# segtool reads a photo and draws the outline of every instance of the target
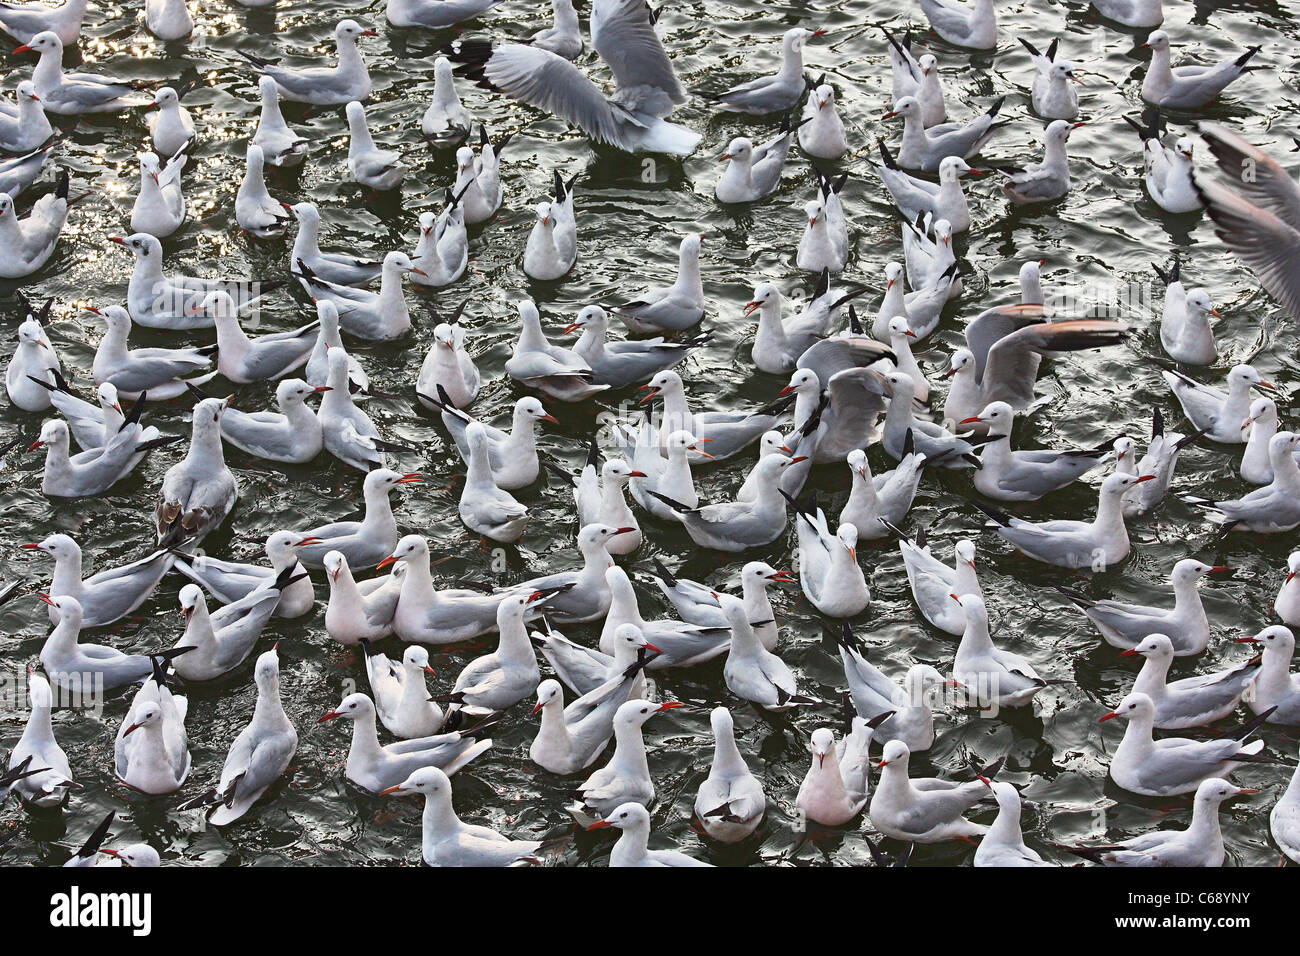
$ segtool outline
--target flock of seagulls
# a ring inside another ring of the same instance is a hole
[[[914,845],[967,841],[974,866],[1222,865],[1221,804],[1261,792],[1229,781],[1243,767],[1280,776],[1296,755],[1264,747],[1262,728],[1300,725],[1300,681],[1290,670],[1300,606],[1300,550],[1279,573],[1275,623],[1235,638],[1249,648],[1217,671],[1198,664],[1214,636],[1197,584],[1230,568],[1188,555],[1169,568],[1172,593],[1150,606],[1088,596],[1087,577],[1120,567],[1134,550],[1128,523],[1180,500],[1215,528],[1216,547],[1300,528],[1300,436],[1279,419],[1280,392],[1249,363],[1213,370],[1233,344],[1216,338],[1216,294],[1183,281],[1184,261],[1153,255],[1165,301],[1154,327],[1178,432],[1156,411],[1146,452],[1124,434],[1087,448],[1024,448],[1015,422],[1048,413],[1035,385],[1044,365],[1074,352],[1121,347],[1150,316],[1098,317],[1055,308],[1035,258],[1022,264],[1018,302],[982,303],[960,242],[986,228],[967,205],[967,178],[992,177],[1009,205],[1046,215],[1073,190],[1070,138],[1088,122],[1085,76],[1058,36],[1007,37],[994,0],[924,0],[904,14],[930,30],[879,29],[858,53],[888,66],[893,97],[872,131],[846,124],[836,105],[844,81],[815,67],[833,26],[802,24],[783,33],[774,74],[709,76],[689,90],[645,0],[593,0],[586,36],[571,0],[553,0],[549,26],[513,40],[491,34],[494,0],[387,0],[392,28],[456,29],[428,68],[435,82],[419,131],[455,168],[447,182],[421,184],[442,206],[413,216],[410,251],[327,251],[332,210],[276,199],[295,167],[321,167],[321,143],[294,131],[281,106],[339,112],[346,122],[346,161],[319,172],[380,196],[417,176],[416,157],[377,142],[365,41],[381,32],[355,18],[336,23],[333,53],[281,63],[240,47],[224,69],[256,91],[260,110],[229,217],[231,230],[279,257],[278,277],[190,276],[167,269],[168,241],[194,219],[186,183],[222,120],[183,102],[189,89],[69,70],[87,17],[86,1],[0,3],[0,28],[15,38],[12,99],[0,102],[0,276],[15,283],[21,308],[6,375],[9,471],[25,448],[56,511],[108,493],[153,455],[170,461],[159,484],[132,492],[152,530],[142,558],[99,553],[88,577],[75,533],[24,544],[40,585],[2,590],[49,623],[37,662],[27,665],[26,721],[0,782],[33,812],[87,813],[52,716],[63,693],[112,693],[113,773],[128,805],[137,793],[169,797],[181,819],[234,828],[285,797],[301,735],[350,737],[340,774],[373,796],[423,795],[421,860],[436,867],[563,864],[577,829],[616,829],[609,866],[703,866],[710,846],[759,841],[770,800],[794,801],[802,841],[862,830],[877,861],[906,861]],[[502,175],[530,121],[546,115],[603,150],[689,156],[710,136],[669,118],[690,100],[708,111],[744,115],[755,133],[718,144],[714,201],[769,215],[772,195],[799,175],[805,225],[785,251],[814,288],[795,303],[764,279],[745,303],[713,300],[699,232],[682,234],[675,279],[578,308],[554,342],[532,296],[493,316],[454,288],[472,267],[470,226],[516,248],[523,273],[540,289],[573,273],[590,227],[581,174],[556,169],[527,235],[505,236],[500,211],[527,205]],[[936,745],[936,716],[1034,709],[1073,681],[1063,656],[1039,673],[1017,634],[998,625],[999,589],[981,586],[979,551],[1000,539],[1063,584],[1053,595],[1140,669],[1096,718],[1124,724],[1105,771],[1122,793],[1191,802],[1188,826],[1062,845],[1021,818],[1032,777],[1011,754],[940,777],[921,776],[910,762]],[[1189,62],[1159,0],[1096,0],[1088,28],[1102,44],[1139,29],[1150,55],[1131,122],[1148,197],[1170,215],[1201,210],[1283,310],[1300,316],[1300,186],[1276,161],[1229,126],[1198,115],[1261,64],[1252,45],[1216,63]],[[133,257],[125,297],[85,308],[105,324],[91,367],[95,392],[72,374],[48,333],[54,310],[20,295],[49,275],[79,198],[58,162],[63,128],[81,118],[153,107],[127,227],[105,239]],[[316,468],[336,458],[358,515],[337,521],[289,520],[264,541],[264,560],[244,564],[202,546],[245,507],[231,452],[256,461]],[[457,771],[486,767],[494,730],[530,727],[527,759],[571,805],[540,839],[462,821],[494,810],[455,799]],[[503,583],[443,578],[428,537],[462,525],[472,555],[521,542],[543,497],[575,516],[568,567]],[[275,619],[311,619],[363,666],[367,684],[321,703],[320,728],[294,723],[284,695]],[[432,477],[400,467],[422,451],[368,409],[395,396],[440,429],[465,466],[456,510],[433,529],[405,520],[394,492]],[[704,847],[659,849],[658,762],[644,735],[652,717],[701,738],[708,709],[714,760],[696,775],[693,824]],[[966,109],[944,85],[966,52],[1024,48],[1032,60],[1026,110],[1042,124],[1041,147],[1020,138],[1016,167],[983,159],[986,145],[1015,135],[1008,91]],[[939,660],[885,673],[863,622],[874,601],[867,566],[895,560],[896,548],[916,613],[947,642]],[[774,587],[798,588],[838,651],[840,699],[822,699],[786,661]],[[706,401],[688,367],[719,334],[705,317],[730,310],[752,318],[734,362],[771,386],[764,402]],[[847,180],[870,177],[898,212],[899,249],[874,278],[848,279],[863,219],[843,193]],[[804,744],[794,718],[813,724],[798,792],[777,794],[735,720],[743,712]],[[1242,497],[1221,500],[1172,492],[1179,453],[1193,443],[1225,455],[1240,445]],[[249,681],[257,700],[237,735],[189,724],[188,687]],[[518,330],[504,373],[519,397],[505,416],[487,421],[478,334],[486,321]],[[110,847],[116,816],[85,821],[65,865],[159,865],[169,853],[146,843]],[[179,582],[179,632],[168,646],[124,646],[115,635],[169,577]],[[911,514],[918,494],[937,482],[958,489],[989,530],[928,529]],[[583,421],[585,462],[575,473],[537,444],[559,405]],[[408,349],[413,328],[430,342],[415,382],[399,397],[376,390],[380,357]],[[672,530],[727,567],[727,575],[698,582],[667,566],[655,542]],[[1284,857],[1300,862],[1300,784],[1292,780],[1270,813],[1270,834]],[[185,42],[197,26],[182,0],[147,0],[142,23],[158,40]],[[707,700],[671,698],[659,677],[712,662],[721,673]],[[495,137],[460,97],[472,83],[511,107],[515,129]],[[301,290],[311,321],[276,332],[259,327],[262,306]],[[965,331],[938,375],[912,352],[944,322]],[[1090,516],[1052,506],[1057,494],[1092,473],[1100,480]],[[190,406],[190,434],[165,434],[148,419],[164,400]],[[249,407],[245,391],[217,398],[214,384],[273,388],[274,408]],[[219,774],[192,766],[191,741],[227,751]],[[450,680],[441,651],[471,641],[480,651]],[[704,478],[720,461],[744,462],[745,477],[726,489]],[[414,294],[447,287],[457,307],[412,305]],[[659,612],[643,604],[633,580],[651,584],[665,600]],[[136,325],[169,346],[133,347]],[[837,508],[825,492],[838,481],[851,489]],[[930,531],[959,533],[936,551]],[[1189,127],[1170,145],[1165,123]],[[1222,175],[1196,160],[1206,147]]]

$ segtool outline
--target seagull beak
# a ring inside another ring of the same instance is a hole
[[[726,161],[731,159],[731,155],[729,152],[721,155],[718,160],[720,162]]]
[[[29,452],[36,450],[40,448],[44,445],[44,442],[38,439],[30,444],[27,450]]]
[[[642,398],[641,398],[639,403],[644,403],[654,398],[659,392],[659,388],[649,385],[641,386],[639,390],[646,390],[647,394]]]
[[[378,35],[376,31],[368,28],[362,31],[361,36],[369,37],[373,37]]]
[[[1222,314],[1216,309],[1213,308],[1209,310],[1208,314],[1213,316],[1217,318],[1222,318]]]
[[[567,335],[577,330],[581,326],[576,322],[566,325],[560,334]]]
[[[620,527],[612,534],[619,535],[633,532],[639,529],[632,527]]]
[[[545,421],[555,424],[559,424],[558,420],[551,414],[547,413],[542,416],[540,420]]]
[[[684,705],[678,701],[669,701],[661,704],[658,708],[657,712],[677,708]],[[651,646],[647,644],[647,648]]]
[[[761,303],[757,301],[751,301],[746,304],[743,315],[747,316],[760,307]],[[809,219],[810,225],[814,223],[816,219]]]
[[[609,827],[613,825],[604,820],[600,820],[586,827],[588,831]]]
[[[982,420],[981,416],[975,415],[962,420],[957,424],[965,424],[981,422]],[[951,372],[948,374],[952,374]]]
[[[124,738],[131,735],[134,732],[142,725],[138,723],[133,723],[124,731],[123,736]]]
[[[777,571],[775,574],[771,575],[769,579],[775,582],[784,583],[795,583],[795,579],[786,571]]]
[[[426,665],[422,668],[424,672],[432,676],[437,676],[435,671],[430,665]]]
[[[423,270],[417,267],[412,267],[410,271],[415,274],[422,276],[427,277],[427,273]]]
[[[891,110],[881,116],[881,120],[886,120],[894,118],[899,115],[896,111]]]
[[[1245,787],[1238,790],[1238,795],[1250,795],[1257,794],[1261,792],[1258,788]]]
[[[337,718],[342,715],[338,711],[331,710],[318,719],[317,724],[322,723]]]
[[[404,788],[400,785],[397,785],[381,790],[379,795],[389,795],[404,792]]]
[[[297,543],[296,547],[303,547],[322,543],[319,538],[312,536],[306,536]]]
[[[778,397],[783,397],[788,395],[794,392],[795,388],[791,385],[787,385],[778,393]]]
[[[128,244],[126,238],[119,236],[109,236],[109,241],[115,243],[119,244],[124,246]]]
[[[695,444],[688,446],[688,450],[692,451],[701,456],[712,460],[716,457],[700,449]]]
[[[877,769],[880,769],[888,765],[888,761],[882,758],[877,765]]]
[[[1154,480],[1157,476],[1149,474],[1138,477],[1135,483],[1140,483],[1151,480]]]
[[[391,555],[380,561],[375,570],[379,570],[396,561],[398,557],[395,555]]]
[[[13,50],[12,53],[14,55],[21,53],[30,51],[31,47],[27,44],[23,44]]]
[[[397,480],[396,484],[415,483],[422,483],[422,477],[420,473],[407,473]]]
[[[648,477],[645,473],[637,470],[631,470],[628,475],[629,478],[643,478]]]
[[[1139,651],[1135,648],[1131,648],[1121,652],[1118,656],[1121,657],[1127,657],[1137,655]]]
[[[1117,712],[1112,711],[1099,718],[1099,722],[1104,722],[1116,717],[1119,716]]]
[[[544,706],[543,702],[537,702],[534,706],[530,712],[530,716],[535,716]]]
[[[38,596],[41,601],[46,604],[50,606],[55,606],[55,601],[46,593],[39,593]]]

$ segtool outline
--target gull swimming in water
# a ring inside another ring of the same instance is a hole
[[[985,779],[991,779],[1000,765],[1001,761],[981,771],[976,780],[962,782],[931,778],[909,778],[910,749],[900,740],[891,740],[884,745],[882,758],[878,765],[881,773],[869,804],[868,815],[872,826],[882,834],[904,841],[927,844],[982,835],[988,828],[966,820],[962,815],[987,795]]]
[[[1163,30],[1154,30],[1140,47],[1152,50],[1152,57],[1142,84],[1141,93],[1143,100],[1158,107],[1190,110],[1202,107],[1217,97],[1227,86],[1244,73],[1257,68],[1247,64],[1260,49],[1259,45],[1250,47],[1241,55],[1211,66],[1193,65],[1171,67],[1171,47],[1169,35]]]
[[[811,30],[794,26],[785,32],[782,39],[782,63],[777,73],[750,81],[716,94],[695,90],[697,94],[710,101],[721,110],[759,115],[787,111],[793,108],[805,91],[806,83],[803,73],[803,54],[806,41],[826,33],[824,29]]]
[[[615,827],[623,832],[610,852],[609,867],[705,867],[713,865],[674,850],[648,850],[648,840],[650,832],[650,812],[640,803],[629,802],[614,809],[605,819],[589,824],[588,830],[606,827]]]
[[[737,843],[754,833],[760,824],[766,809],[766,798],[761,782],[749,769],[736,744],[733,717],[726,707],[718,706],[710,713],[710,720],[714,741],[714,751],[709,773],[697,791],[694,804],[695,816],[703,830],[709,837],[724,843]]]
[[[344,19],[337,24],[334,32],[338,62],[332,66],[313,66],[299,69],[278,65],[256,57],[242,50],[236,51],[261,74],[272,79],[276,84],[280,96],[285,100],[324,106],[341,106],[351,101],[365,99],[371,91],[371,79],[365,62],[357,48],[358,38],[377,36],[376,31],[362,26],[352,19]]]

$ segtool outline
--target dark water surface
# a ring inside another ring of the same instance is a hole
[[[680,235],[700,229],[712,341],[681,368],[690,396],[702,407],[768,402],[786,382],[755,371],[748,353],[755,325],[741,314],[754,283],[768,278],[796,297],[812,285],[793,265],[804,203],[814,194],[807,160],[794,150],[779,192],[752,207],[721,208],[713,199],[719,154],[733,135],[771,136],[774,125],[687,104],[673,118],[705,134],[700,149],[684,161],[658,157],[648,184],[642,158],[594,147],[558,120],[463,84],[464,104],[496,134],[516,132],[502,166],[507,200],[493,222],[471,230],[470,272],[444,291],[408,290],[415,329],[395,346],[348,342],[381,390],[401,396],[368,405],[387,436],[422,449],[400,462],[429,480],[395,498],[400,528],[428,535],[441,574],[502,582],[576,564],[571,494],[559,486],[522,492],[534,517],[503,572],[467,538],[455,513],[457,454],[411,393],[435,320],[468,295],[469,341],[486,381],[473,413],[494,421],[505,416],[520,390],[502,372],[518,330],[514,302],[534,296],[553,337],[585,303],[606,303],[673,276]],[[1027,656],[1044,676],[1074,681],[1042,693],[1034,707],[984,720],[971,710],[944,713],[934,749],[913,759],[914,774],[956,774],[1008,754],[1006,778],[1024,791],[1026,836],[1034,846],[1187,825],[1189,800],[1146,801],[1118,791],[1105,774],[1122,728],[1097,723],[1137,673],[1054,588],[1146,601],[1164,593],[1171,564],[1190,554],[1237,570],[1203,587],[1215,634],[1204,656],[1176,663],[1176,677],[1243,658],[1230,639],[1267,625],[1295,535],[1235,536],[1220,549],[1207,522],[1172,496],[1153,514],[1130,523],[1133,557],[1092,579],[1017,558],[967,507],[968,476],[928,473],[910,523],[927,525],[946,555],[955,536],[976,535],[996,641]],[[994,162],[1038,158],[1041,123],[1027,107],[1032,70],[1017,34],[1043,48],[1060,35],[1061,53],[1087,71],[1081,128],[1070,142],[1075,189],[1064,202],[1029,212],[1011,210],[989,178],[969,183],[974,221],[965,252],[977,271],[918,357],[936,375],[978,310],[1013,297],[1020,262],[1042,257],[1048,293],[1086,295],[1151,279],[1150,265],[1181,249],[1186,279],[1209,289],[1225,318],[1218,328],[1222,363],[1196,373],[1218,384],[1232,364],[1249,360],[1288,394],[1297,387],[1295,330],[1197,215],[1166,216],[1143,193],[1139,140],[1119,117],[1140,112],[1145,34],[1102,20],[1081,2],[999,2],[999,51],[975,56],[928,39],[942,66],[952,116],[965,117],[1006,92],[1003,116],[1014,119],[987,151]],[[164,244],[168,270],[283,278],[290,241],[251,243],[235,229],[232,205],[258,112],[256,82],[235,48],[270,57],[330,51],[335,22],[352,15],[381,33],[361,43],[376,85],[367,109],[378,142],[414,151],[414,169],[400,192],[375,200],[347,177],[343,111],[285,104],[286,118],[314,144],[300,172],[267,171],[273,196],[321,206],[324,246],[374,254],[414,247],[418,213],[437,208],[454,175],[453,155],[422,146],[418,124],[432,90],[432,56],[457,33],[392,29],[381,12],[317,0],[254,12],[217,0],[195,12],[203,37],[165,45],[143,32],[137,7],[101,3],[89,13],[81,53],[91,69],[122,78],[202,84],[186,98],[202,137],[184,177],[192,219]],[[63,815],[29,815],[10,802],[0,827],[19,831],[0,856],[4,863],[61,863],[109,808],[119,811],[115,843],[145,838],[171,863],[218,865],[417,863],[420,802],[367,796],[342,778],[349,728],[314,722],[352,689],[368,690],[361,659],[326,636],[321,602],[310,617],[271,624],[256,650],[280,641],[284,702],[301,735],[289,781],[233,828],[204,828],[200,812],[176,812],[182,797],[130,793],[112,777],[112,741],[130,697],[114,693],[100,718],[61,711],[54,726],[82,787]],[[833,706],[800,712],[785,731],[729,697],[719,662],[659,678],[660,692],[688,703],[647,725],[658,837],[718,863],[864,863],[866,824],[806,842],[792,828],[811,730],[839,722]],[[776,68],[781,34],[792,25],[824,25],[830,33],[808,45],[807,71],[834,84],[856,157],[844,196],[856,252],[840,284],[867,283],[879,291],[884,262],[901,256],[898,224],[868,164],[877,137],[900,132],[877,118],[888,106],[890,72],[878,23],[924,25],[918,5],[857,0],[838,3],[685,2],[666,6],[658,28],[685,86],[714,88]],[[140,114],[57,121],[70,132],[56,160],[90,196],[75,208],[54,259],[29,281],[0,284],[6,361],[22,318],[14,294],[57,300],[51,336],[79,393],[93,393],[90,363],[103,327],[77,303],[123,303],[131,260],[105,238],[126,228],[148,130]],[[1129,314],[1137,329],[1124,347],[1047,362],[1039,385],[1050,404],[1017,427],[1018,445],[1092,445],[1122,433],[1145,440],[1154,406],[1173,424],[1182,417],[1159,376],[1158,296]],[[1259,43],[1261,70],[1242,79],[1202,115],[1224,120],[1286,163],[1295,131],[1297,3],[1165,3],[1177,55],[1210,61]],[[153,494],[180,450],[165,449],[99,499],[47,501],[32,470],[0,477],[0,579],[48,580],[50,562],[16,547],[60,530],[76,537],[94,569],[148,553]],[[204,549],[218,556],[257,561],[268,533],[355,514],[362,477],[325,455],[308,467],[278,467],[227,448],[242,491],[235,513]],[[565,781],[538,770],[526,757],[536,725],[522,704],[509,714],[492,750],[454,778],[462,815],[532,837],[564,832]],[[768,790],[769,809],[756,841],[731,849],[705,846],[689,825],[692,800],[710,760],[709,708],[734,704],[740,748]],[[887,541],[859,548],[875,601],[854,627],[890,675],[919,660],[949,670],[957,640],[931,628],[914,611],[897,548]],[[210,785],[255,700],[251,660],[223,680],[188,689],[193,766],[187,793]],[[535,284],[521,272],[523,242],[555,169],[578,174],[579,264],[565,281]],[[835,701],[845,682],[822,619],[794,588],[776,594],[785,657],[813,694]],[[1288,781],[1284,767],[1253,767],[1235,778],[1264,792],[1226,806],[1222,818],[1232,864],[1272,865],[1279,857],[1267,833],[1267,812]],[[732,586],[744,559],[790,567],[794,530],[772,547],[730,559],[694,548],[680,528],[643,518],[649,541],[632,563],[657,555],[690,576]],[[174,574],[129,622],[93,637],[132,651],[170,646],[180,634]],[[45,609],[30,592],[0,610],[0,653],[11,684],[35,658],[48,631]],[[1231,498],[1248,490],[1235,474],[1241,450],[1194,446],[1182,456],[1174,492]],[[542,453],[576,466],[584,456],[598,406],[546,404],[562,423],[541,430]],[[512,0],[463,28],[464,35],[526,36],[549,18],[549,4]],[[1092,513],[1100,474],[1016,512],[1028,518]],[[434,653],[434,692],[446,690],[465,661],[494,646],[491,638]],[[298,289],[271,297],[264,325],[288,329],[312,316]],[[697,475],[703,497],[727,495],[751,466],[753,454]],[[847,468],[829,465],[811,479],[837,514],[848,487]],[[973,848],[956,843],[917,848],[915,864],[968,864]],[[147,417],[168,432],[187,431],[188,400],[151,406]],[[0,435],[35,433],[43,416],[0,409]],[[579,834],[566,861],[602,861],[611,841]],[[10,698],[0,714],[0,749],[16,742],[24,719]],[[0,54],[6,90],[30,73],[31,57]],[[233,387],[241,408],[266,406],[271,385]],[[178,344],[182,335],[137,328],[132,344]],[[1269,747],[1293,758],[1296,734],[1268,728]],[[647,618],[663,614],[652,587],[641,589]],[[568,636],[594,642],[599,628],[584,626]]]

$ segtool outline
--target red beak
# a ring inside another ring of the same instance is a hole
[[[1104,722],[1113,718],[1119,716],[1117,712],[1112,711],[1103,716],[1099,718],[1099,722]]]
[[[964,424],[980,422],[982,421],[982,417],[978,416],[972,416],[962,420],[957,424]],[[951,372],[948,374],[952,374]]]
[[[589,831],[609,827],[612,825],[606,821],[602,820],[589,825],[586,829]]]
[[[318,719],[318,724],[337,718],[341,716],[339,712],[331,710]]]
[[[391,555],[380,561],[375,570],[379,570],[396,561],[397,557],[395,555]]]

